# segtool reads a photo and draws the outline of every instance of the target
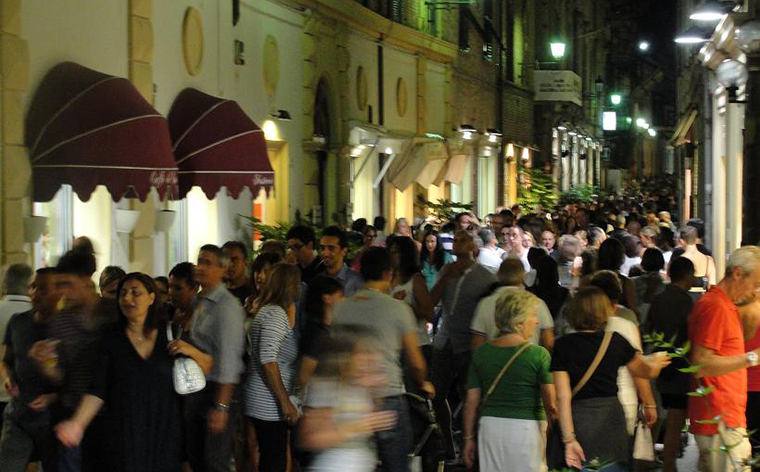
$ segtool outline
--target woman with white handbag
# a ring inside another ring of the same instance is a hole
[[[118,290],[119,323],[104,336],[98,369],[92,386],[71,418],[57,425],[56,430],[59,440],[66,446],[73,447],[80,443],[84,431],[98,411],[105,405],[106,442],[109,449],[103,455],[111,459],[109,464],[103,464],[103,470],[138,472],[176,471],[180,470],[182,426],[179,403],[173,383],[172,370],[175,358],[167,351],[168,341],[162,304],[153,280],[145,274],[131,272],[120,282]]]

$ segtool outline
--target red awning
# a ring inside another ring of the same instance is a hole
[[[25,142],[29,149],[33,176],[33,199],[44,203],[52,199],[62,184],[70,184],[82,200],[87,201],[97,185],[105,185],[115,201],[127,196],[145,200],[151,187],[155,187],[162,198],[177,195],[177,168],[173,158],[167,122],[140,94],[127,79],[107,75],[66,61],[56,66],[48,72],[34,95],[26,120]]]
[[[175,100],[169,113],[168,118],[176,161],[179,168],[179,198],[184,197],[193,186],[199,186],[210,200],[214,197],[221,187],[225,186],[232,197],[237,198],[244,187],[249,187],[255,197],[263,187],[268,193],[274,184],[274,174],[268,158],[266,142],[263,131],[247,116],[236,102],[208,95],[191,87],[182,91]]]

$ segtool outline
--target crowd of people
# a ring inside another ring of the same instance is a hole
[[[704,243],[704,223],[693,219],[677,229],[669,214],[673,201],[655,196],[635,200],[615,199],[523,214],[517,206],[479,218],[470,212],[458,213],[448,221],[399,219],[388,233],[384,219],[358,220],[348,230],[333,225],[318,232],[306,225],[291,226],[285,241],[265,240],[251,259],[248,248],[238,241],[202,246],[194,263],[179,263],[163,278],[106,266],[95,285],[96,255],[84,237],[52,267],[35,270],[18,263],[6,269],[0,312],[4,388],[0,470],[24,472],[30,462],[39,461],[45,471],[117,470],[132,471],[339,471],[410,471],[410,453],[424,451],[423,468],[457,462],[482,471],[543,471],[564,465],[580,469],[595,458],[612,470],[632,470],[634,436],[641,422],[663,437],[663,471],[675,471],[683,427],[687,419],[700,451],[700,471],[746,470],[752,448],[748,436],[760,420],[760,336],[756,335],[760,311],[760,247],[746,246],[732,253],[721,275]],[[429,403],[436,433],[419,437],[414,416]],[[647,346],[645,334],[668,340],[670,353],[688,353],[694,366]],[[435,447],[413,447],[417,442],[437,440]],[[703,396],[687,395],[699,386]],[[350,252],[352,239],[361,247]]]

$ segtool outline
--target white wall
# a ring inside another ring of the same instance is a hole
[[[443,135],[446,133],[445,126],[445,91],[446,87],[445,78],[446,69],[444,64],[428,61],[427,65],[425,78],[426,84],[425,94],[426,124],[427,132]]]
[[[372,106],[372,122],[377,125],[379,108],[378,103],[378,59],[377,44],[371,40],[357,32],[353,32],[348,36],[347,47],[349,52],[350,64],[348,75],[349,88],[347,108],[347,118],[369,123],[369,107]],[[361,111],[358,106],[357,91],[357,74],[359,67],[363,68],[367,81],[367,106]]]
[[[30,61],[30,81],[29,90],[24,96],[24,110],[28,108],[31,99],[43,78],[52,67],[64,61],[72,61],[92,69],[118,76],[127,76],[128,70],[127,1],[81,0],[53,1],[47,0],[23,0],[21,4],[22,37],[28,42]],[[98,271],[115,260],[120,260],[128,255],[127,248],[112,245],[112,231],[111,224],[112,202],[110,195],[104,187],[98,187],[88,202],[83,202],[75,195],[73,199],[73,236],[86,235],[92,239],[97,251]]]
[[[409,53],[402,52],[389,46],[385,46],[383,62],[384,66],[384,126],[390,129],[416,132],[416,57]],[[399,78],[403,78],[406,83],[407,97],[406,112],[403,117],[398,115],[397,106],[397,83]]]
[[[30,84],[25,103],[27,107],[30,98],[44,76],[52,67],[61,62],[71,61],[105,73],[125,77],[128,72],[128,2],[117,0],[23,0],[21,4],[22,26],[22,37],[28,42],[30,59]]]

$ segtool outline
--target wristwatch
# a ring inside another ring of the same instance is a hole
[[[753,351],[751,351],[746,353],[746,357],[748,362],[751,367],[757,366],[759,362],[759,357],[757,353]]]
[[[221,402],[217,402],[214,406],[215,409],[221,412],[228,413],[230,410],[230,406]]]

